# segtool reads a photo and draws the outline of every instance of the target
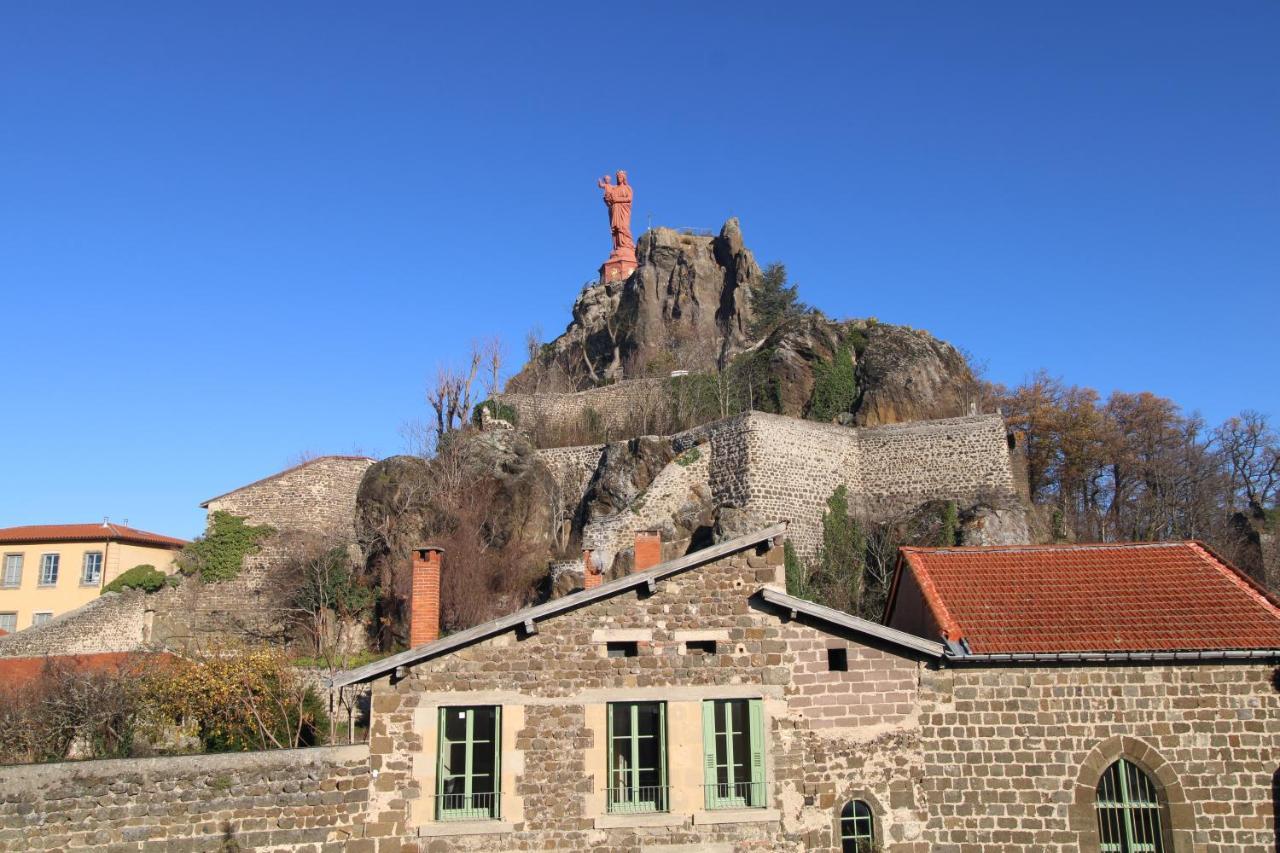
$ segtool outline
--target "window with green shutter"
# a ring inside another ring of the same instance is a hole
[[[609,703],[607,716],[608,770],[607,806],[610,813],[631,813],[664,812],[668,807],[668,790],[666,756],[665,704],[652,702]]]
[[[500,815],[500,706],[474,706],[470,707],[444,707],[440,708],[436,817],[439,821],[497,819]]]
[[[764,772],[764,744],[761,699],[737,699],[733,700],[707,700],[703,702],[704,779],[705,807],[709,809],[764,807],[766,803]]]

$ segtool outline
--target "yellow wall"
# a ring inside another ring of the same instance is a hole
[[[56,616],[86,604],[99,596],[103,586],[125,571],[139,564],[149,564],[166,573],[173,571],[176,550],[117,542],[98,541],[19,544],[0,544],[0,584],[4,578],[4,556],[20,553],[23,557],[21,584],[17,587],[0,586],[0,613],[17,613],[17,630],[30,627],[35,613],[46,612]],[[81,584],[85,556],[89,552],[103,553],[103,570],[98,582],[91,585]],[[51,586],[40,586],[39,580],[42,555],[56,552],[60,557],[57,583]]]

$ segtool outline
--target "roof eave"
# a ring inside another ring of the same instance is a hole
[[[904,649],[936,659],[943,657],[945,649],[942,644],[925,638],[805,600],[765,586],[758,594],[764,601],[797,614],[801,613],[832,625],[879,640]]]

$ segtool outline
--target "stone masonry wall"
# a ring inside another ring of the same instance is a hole
[[[139,591],[127,591],[123,593],[108,592],[80,607],[62,614],[39,626],[34,626],[0,638],[0,657],[22,657],[135,651],[144,647],[149,637],[147,596]]]
[[[924,768],[921,790],[931,807],[926,837],[935,853],[1005,853],[1033,850],[1051,853],[1097,849],[1092,793],[1103,770],[1120,756],[1136,762],[1163,787],[1172,824],[1170,853],[1272,850],[1277,841],[1272,784],[1280,764],[1280,696],[1272,682],[1274,664],[1123,665],[1079,667],[955,668],[934,674],[922,720]]]
[[[320,457],[208,501],[207,508],[210,514],[220,510],[244,517],[256,524],[268,524],[282,531],[333,532],[340,535],[354,536],[354,513],[356,496],[362,477],[375,460],[363,457],[328,456]]]
[[[52,850],[155,851],[191,851],[268,850],[334,853],[375,849],[373,842],[363,840],[363,819],[369,797],[368,747],[360,745],[265,752],[76,762],[5,767],[0,774],[0,851]]]
[[[1003,420],[996,414],[855,429],[753,412],[743,416],[742,434],[733,436],[733,448],[714,454],[716,462],[743,473],[727,476],[713,470],[712,482],[732,486],[722,502],[746,510],[749,518],[761,524],[784,518],[793,522],[789,533],[800,553],[811,554],[821,539],[821,522],[828,498],[839,484],[848,488],[851,507],[875,520],[933,499],[971,501],[981,497],[1013,498],[1014,488]],[[745,475],[745,485],[735,479]]]
[[[1007,507],[1017,506],[1013,464],[1003,421],[998,415],[982,415],[857,429],[750,411],[670,437],[677,453],[697,446],[710,460],[705,480],[717,506],[743,510],[747,527],[790,520],[789,534],[801,555],[811,556],[821,537],[821,525],[828,498],[839,485],[847,486],[852,508],[876,520],[932,500],[955,500],[963,504],[982,499],[997,499]],[[573,509],[582,500],[594,466],[599,463],[602,445],[537,451],[553,470],[564,496],[563,517],[573,517]],[[621,513],[597,532],[583,532],[587,546],[608,549],[654,523],[654,508],[647,505],[644,512]],[[986,544],[1020,544],[1006,536]],[[1009,530],[1025,532],[1020,524]]]
[[[622,436],[635,427],[640,428],[636,435],[653,431],[642,427],[647,417],[657,418],[659,406],[666,405],[668,380],[660,378],[629,380],[573,393],[519,394],[502,394],[494,398],[501,404],[515,408],[519,424],[525,428],[537,426],[553,432],[568,431],[582,427],[592,412],[602,428]]]

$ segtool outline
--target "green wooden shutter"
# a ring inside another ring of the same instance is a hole
[[[703,700],[702,705],[702,730],[704,761],[704,808],[714,808],[717,795],[716,784],[717,780],[716,767],[717,761],[715,731],[715,700]]]
[[[501,789],[502,725],[502,706],[498,705],[495,709],[495,716],[493,750],[493,771],[494,776],[492,788],[493,792],[490,816],[495,819],[501,819]]]
[[[749,712],[749,719],[751,790],[748,801],[751,806],[762,806],[766,804],[765,790],[764,737],[761,699],[751,699],[748,704]]]
[[[444,762],[447,749],[447,744],[445,736],[445,707],[438,708],[437,748],[436,791],[436,798],[435,819],[440,821],[443,802],[444,786]]]

